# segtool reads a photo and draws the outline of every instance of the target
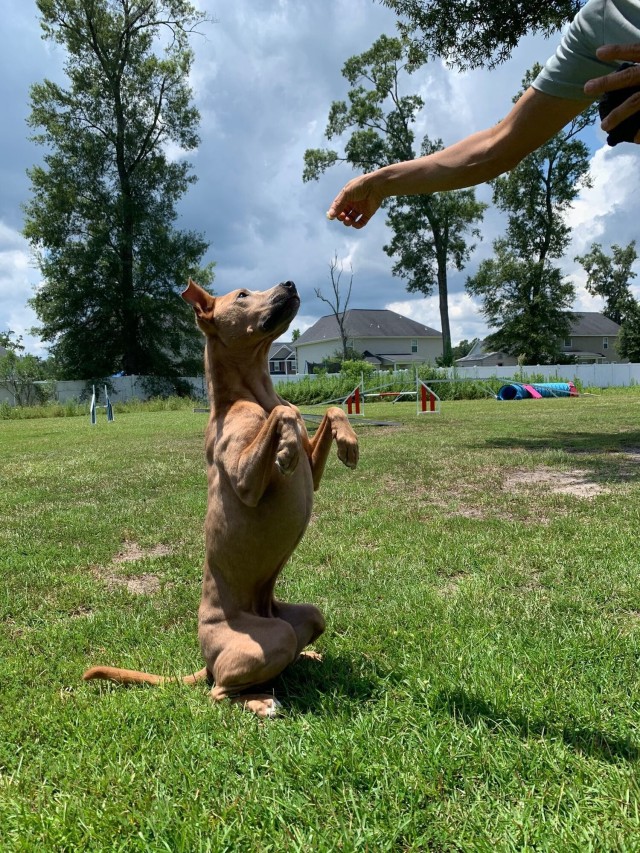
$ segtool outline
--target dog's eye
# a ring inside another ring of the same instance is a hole
[[[242,291],[237,294],[237,300],[243,299],[248,297],[249,294],[245,291]]]

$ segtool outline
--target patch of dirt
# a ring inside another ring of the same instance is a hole
[[[143,549],[137,543],[127,540],[123,544],[123,550],[114,556],[112,562],[114,564],[119,564],[147,559],[153,559],[159,557],[171,555],[171,550],[168,546],[161,544],[149,549]]]
[[[421,483],[403,481],[391,475],[387,475],[382,478],[381,485],[381,491],[393,495],[413,499],[429,494],[429,490]]]
[[[5,625],[7,626],[8,631],[13,639],[20,639],[31,630],[27,627],[19,626],[15,619],[12,617],[8,617],[3,620]]]
[[[482,520],[486,519],[490,516],[485,510],[479,507],[466,505],[460,505],[451,511],[451,514],[460,517]]]
[[[136,595],[153,595],[160,591],[161,587],[161,582],[159,576],[151,573],[146,573],[141,575],[129,576],[121,576],[109,573],[99,568],[94,568],[94,574],[109,588],[125,588],[130,593]]]
[[[444,597],[454,596],[459,590],[461,584],[465,576],[465,573],[455,573],[443,579],[443,583],[439,587],[438,592]]]
[[[124,588],[133,595],[153,595],[159,592],[161,588],[161,579],[157,574],[147,573],[136,575],[120,575],[110,571],[108,567],[92,566],[92,573],[110,588]],[[121,551],[112,558],[111,566],[116,566],[131,562],[153,559],[169,555],[173,552],[167,545],[160,544],[151,548],[145,549],[135,542],[129,540],[125,540]]]
[[[504,488],[509,491],[517,491],[531,487],[546,487],[552,494],[568,494],[583,499],[590,499],[611,490],[590,478],[589,472],[579,469],[572,469],[568,471],[559,471],[543,466],[535,470],[516,470],[507,475],[504,480]]]
[[[68,612],[69,617],[73,619],[86,618],[92,615],[93,611],[91,607],[83,605],[81,605]]]

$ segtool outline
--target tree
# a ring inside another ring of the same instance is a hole
[[[13,397],[15,405],[20,406],[34,405],[45,401],[49,395],[49,389],[43,382],[48,378],[46,366],[41,359],[31,354],[25,354],[21,335],[14,340],[15,333],[11,331],[0,333],[0,344],[6,351],[0,357],[0,387],[8,391]]]
[[[368,172],[388,164],[415,158],[413,124],[424,103],[418,95],[400,95],[401,78],[407,69],[407,47],[400,39],[381,36],[368,51],[347,60],[341,72],[350,85],[347,102],[338,100],[331,105],[325,136],[329,140],[353,131],[344,146],[344,156],[331,149],[310,149],[305,152],[304,181],[316,179],[328,168],[339,162],[347,162],[357,169]],[[448,304],[448,267],[463,268],[473,247],[466,243],[467,232],[479,236],[473,225],[481,219],[486,206],[476,201],[474,190],[461,190],[448,193],[387,199],[382,205],[390,211],[387,221],[395,234],[384,250],[397,259],[392,274],[408,279],[407,290],[429,295],[437,285],[443,338],[444,363],[451,364],[451,346]],[[422,145],[422,154],[437,150],[443,146],[440,141],[432,142],[425,136]]]
[[[506,236],[493,241],[494,257],[482,262],[476,275],[467,281],[467,290],[483,300],[483,312],[494,332],[488,338],[491,347],[522,358],[526,364],[552,362],[558,355],[562,341],[569,334],[570,320],[568,312],[574,297],[574,287],[552,263],[562,256],[570,241],[570,229],[566,221],[566,215],[581,186],[588,185],[589,154],[586,145],[575,136],[593,120],[593,109],[575,119],[564,129],[526,158],[508,174],[493,180],[494,202],[508,217]],[[527,88],[539,69],[537,65],[523,79],[523,89]]]
[[[640,304],[636,300],[628,312],[626,316],[618,337],[618,351],[621,357],[635,363],[640,362]]]
[[[0,332],[0,345],[3,349],[17,353],[24,352],[25,347],[22,343],[22,336],[20,335],[16,336],[16,333],[12,330],[8,330],[4,332]]]
[[[297,327],[292,330],[292,342],[295,342],[300,336],[300,331]]]
[[[469,354],[475,343],[476,343],[477,339],[474,339],[470,341],[464,338],[460,343],[452,348],[452,355],[454,360],[461,358]]]
[[[586,288],[591,295],[599,296],[605,299],[604,314],[613,321],[622,325],[629,313],[634,311],[636,303],[629,286],[629,281],[637,276],[631,269],[637,258],[634,240],[624,248],[614,244],[611,248],[612,255],[608,256],[603,252],[601,244],[593,243],[589,252],[582,256],[578,256],[574,259],[580,263],[587,273]]]
[[[346,361],[349,357],[348,338],[348,332],[346,328],[346,313],[351,294],[353,279],[353,269],[345,293],[341,288],[341,278],[344,270],[343,265],[338,263],[337,251],[329,264],[333,298],[324,297],[319,288],[314,289],[317,298],[329,305],[338,325],[341,340],[342,352],[342,360]]]
[[[483,66],[494,67],[509,58],[513,50],[524,35],[539,32],[548,36],[573,18],[583,4],[578,0],[546,0],[542,3],[523,2],[523,0],[422,0],[382,0],[382,4],[392,9],[399,17],[398,28],[403,38],[409,40],[411,45],[409,53],[412,64],[421,64],[433,58],[442,57],[450,66],[467,69]]]
[[[198,112],[192,104],[187,79],[193,56],[188,43],[189,36],[205,18],[189,1],[178,0],[37,0],[44,37],[66,48],[65,72],[70,83],[66,89],[48,80],[32,86],[29,125],[37,131],[33,138],[46,148],[44,163],[29,170],[33,194],[26,207],[25,235],[32,245],[44,282],[31,301],[42,326],[38,330],[65,375],[86,379],[118,372],[171,376],[194,371],[201,361],[199,337],[190,316],[179,307],[178,288],[192,275],[207,283],[212,280],[212,268],[197,269],[208,244],[198,233],[175,231],[176,203],[194,180],[186,161],[169,159],[168,144],[189,152],[197,146]]]
[[[462,270],[476,246],[467,242],[467,234],[480,239],[480,230],[472,225],[482,220],[487,205],[476,200],[474,189],[468,189],[455,192],[394,198],[390,200],[388,221],[394,233],[390,243],[383,247],[387,254],[397,259],[392,269],[393,274],[408,279],[408,292],[420,292],[427,296],[437,287],[443,345],[443,365],[451,365],[453,359],[448,304],[448,272],[451,267]],[[433,143],[426,138],[421,149],[424,156],[443,148],[440,139]]]

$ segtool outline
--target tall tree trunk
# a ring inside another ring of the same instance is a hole
[[[438,269],[437,273],[438,285],[439,303],[443,348],[443,364],[449,366],[453,363],[448,301],[448,287],[446,266],[446,262],[438,258]]]
[[[123,327],[122,349],[123,355],[123,370],[128,374],[138,374],[144,371],[139,359],[138,318],[135,300],[134,273],[134,253],[133,249],[134,231],[134,221],[131,198],[123,195],[123,219],[120,254],[121,266],[121,291],[123,299]]]

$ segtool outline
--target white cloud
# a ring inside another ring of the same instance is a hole
[[[482,316],[480,305],[468,294],[464,292],[449,294],[449,317],[452,341],[455,344],[464,339],[471,340],[477,337],[483,338],[488,332],[486,322]],[[439,302],[436,294],[422,299],[411,299],[389,302],[384,307],[397,313],[415,320],[436,329],[441,330],[441,324],[439,318]]]
[[[342,163],[332,168],[317,182],[302,184],[303,154],[308,147],[335,147],[323,138],[331,102],[346,97],[348,85],[340,73],[346,59],[369,48],[381,34],[395,35],[395,17],[384,5],[370,0],[334,0],[329,4],[304,0],[236,0],[228,4],[199,0],[199,6],[215,20],[193,39],[195,58],[191,79],[196,105],[201,112],[200,147],[187,155],[198,180],[179,205],[178,227],[202,232],[212,245],[206,260],[217,261],[215,287],[220,292],[242,286],[263,288],[285,279],[295,280],[301,293],[303,314],[295,322],[302,330],[327,311],[314,295],[314,288],[330,286],[328,265],[335,253],[354,274],[351,307],[372,308],[397,305],[396,310],[439,328],[438,298],[418,299],[406,294],[405,283],[391,275],[392,261],[381,249],[390,237],[381,211],[363,231],[355,232],[325,218],[325,211],[341,186],[355,173]],[[28,84],[51,76],[59,80],[63,51],[42,40],[31,6],[20,0],[6,0],[4,45],[0,89],[4,119],[0,129],[0,329],[8,325],[25,333],[37,321],[26,303],[39,279],[28,260],[28,248],[20,236],[23,204],[30,194],[25,172],[43,153],[27,140]],[[436,61],[407,79],[406,94],[420,91],[426,103],[416,132],[450,143],[498,121],[507,112],[527,68],[551,55],[559,37],[524,39],[510,61],[492,71],[452,72]],[[587,307],[581,270],[572,260],[596,239],[608,248],[613,242],[624,245],[636,235],[640,212],[640,174],[637,147],[602,148],[603,135],[588,139],[593,148],[594,189],[583,192],[571,215],[576,234],[563,268],[579,285],[578,307]],[[484,237],[465,272],[450,274],[452,338],[456,341],[485,334],[486,328],[477,306],[464,292],[464,283],[482,258],[491,256],[491,242],[504,228],[503,216],[490,209],[482,227]],[[478,187],[478,196],[490,201],[490,189]],[[170,157],[181,158],[181,150],[170,148]]]
[[[29,248],[26,240],[15,230],[0,221],[0,331],[12,331],[17,335],[22,335],[24,344],[28,351],[40,355],[46,355],[45,348],[41,341],[30,333],[30,328],[38,322],[35,313],[27,304],[27,300],[32,296],[39,277],[31,262]]]
[[[612,148],[605,146],[597,149],[591,160],[590,167],[592,187],[582,189],[568,218],[569,223],[573,230],[572,250],[579,254],[587,250],[593,241],[601,242],[608,248],[611,242],[624,245],[636,236],[640,195],[640,172],[637,152],[626,144]]]

